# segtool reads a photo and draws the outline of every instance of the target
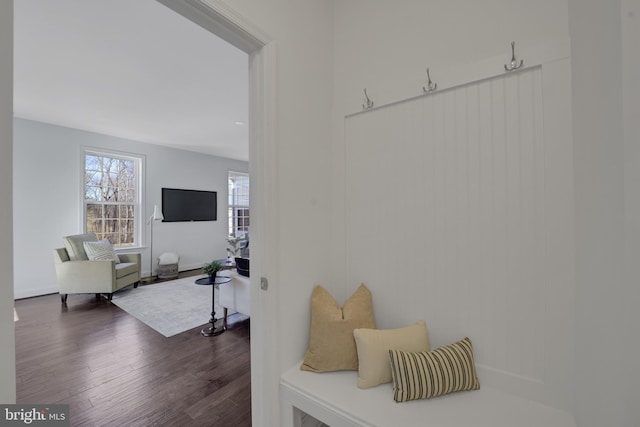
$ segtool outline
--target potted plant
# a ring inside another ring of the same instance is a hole
[[[229,260],[238,256],[238,251],[240,251],[240,247],[237,246],[246,239],[244,235],[236,236],[232,235],[226,238],[229,245],[227,248],[227,255]]]
[[[215,280],[215,279],[217,272],[222,270],[223,268],[222,264],[219,261],[215,260],[211,262],[204,265],[202,269],[203,274],[204,274],[208,275],[211,281]]]

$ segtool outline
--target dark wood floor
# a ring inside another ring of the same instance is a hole
[[[230,317],[228,331],[216,337],[206,338],[200,335],[201,326],[167,339],[105,299],[97,300],[94,295],[69,295],[66,307],[61,304],[58,294],[15,301],[20,318],[16,325],[17,402],[37,404],[65,403],[70,405],[71,426],[251,426],[250,351],[249,320],[236,322]]]

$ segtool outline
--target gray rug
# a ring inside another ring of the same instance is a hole
[[[114,293],[112,302],[119,307],[166,337],[172,336],[193,328],[206,324],[210,320],[212,291],[211,285],[195,285],[195,280],[204,276],[196,276],[148,285],[142,285],[137,288],[129,287]],[[223,310],[218,304],[219,299],[218,290],[216,289],[216,305],[215,310],[217,319],[222,318]]]

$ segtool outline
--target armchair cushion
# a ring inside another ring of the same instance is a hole
[[[89,259],[86,254],[84,247],[84,241],[93,242],[97,242],[98,239],[95,233],[91,233],[87,234],[84,234],[67,236],[63,238],[64,245],[67,251],[70,261],[85,261]]]
[[[142,263],[140,258],[142,256],[138,253],[119,253],[117,255],[120,261],[120,263],[133,263],[138,264]]]
[[[116,274],[116,279],[118,279],[127,276],[127,275],[136,273],[138,270],[138,264],[136,263],[124,262],[126,263],[120,263],[115,266]]]

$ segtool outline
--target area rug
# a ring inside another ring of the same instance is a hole
[[[204,276],[195,276],[176,280],[141,286],[137,288],[129,287],[113,294],[112,302],[119,307],[166,337],[170,337],[190,329],[206,324],[210,320],[212,291],[211,285],[195,285],[195,280]],[[218,305],[219,297],[217,288],[215,295],[216,305],[215,310],[217,320],[223,317],[223,308]]]

